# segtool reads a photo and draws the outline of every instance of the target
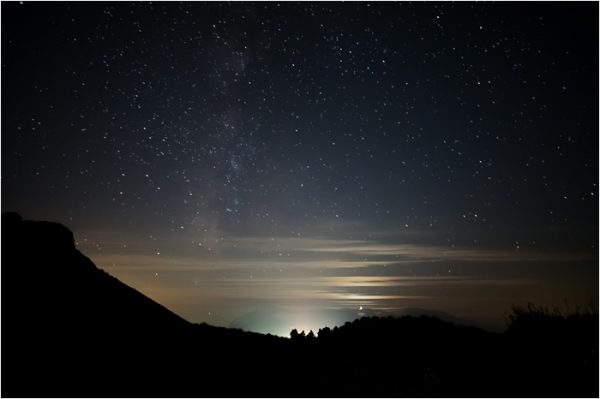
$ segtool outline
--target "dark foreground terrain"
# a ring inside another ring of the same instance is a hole
[[[459,326],[430,317],[364,318],[334,329],[323,328],[316,337],[296,334],[290,339],[190,323],[99,269],[90,260],[75,249],[72,233],[64,226],[48,222],[23,221],[17,214],[2,214],[2,376],[1,393],[3,397],[100,397],[275,396],[341,396],[345,397],[416,396],[523,396],[598,397],[598,316],[589,312],[564,316],[533,308],[517,310],[507,331],[501,335],[474,328]]]

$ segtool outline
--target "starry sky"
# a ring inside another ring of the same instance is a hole
[[[78,248],[103,269],[189,320],[285,335],[293,328],[314,329],[368,315],[398,315],[421,311],[501,330],[509,307],[529,302],[549,306],[598,305],[598,3],[275,3],[146,3],[38,3],[2,2],[2,98],[1,143],[2,211],[17,211],[27,219],[59,221],[74,231]]]

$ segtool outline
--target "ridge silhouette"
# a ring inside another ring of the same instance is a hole
[[[246,351],[246,341],[281,340],[284,339],[190,323],[95,266],[91,260],[76,250],[72,232],[58,223],[28,221],[13,213],[3,213],[2,221],[2,396],[20,397],[57,396],[63,397],[108,396],[164,396],[233,395],[238,392],[236,386],[212,387],[202,382],[224,381],[226,372],[242,374],[243,359],[232,366],[227,358]]]
[[[431,316],[378,317],[362,318],[335,328],[324,327],[317,333],[292,331],[290,339],[188,322],[95,266],[91,260],[76,250],[72,232],[59,223],[28,221],[13,213],[2,213],[2,396],[9,397],[268,397],[323,396],[366,397],[435,396],[492,397],[499,396],[598,397],[598,314],[578,313],[568,317],[536,308],[518,309],[511,316],[509,328],[502,334],[487,332],[478,328],[457,325]]]

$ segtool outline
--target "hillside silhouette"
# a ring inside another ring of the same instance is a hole
[[[9,397],[200,397],[342,396],[346,397],[457,396],[545,396],[598,397],[598,314],[579,312],[568,315],[533,307],[514,309],[507,332],[500,334],[458,325],[429,316],[392,318],[363,318],[332,329],[325,327],[316,333],[292,331],[290,339],[188,322],[100,269],[76,249],[71,231],[57,223],[28,221],[13,213],[3,213],[2,223],[2,396]]]

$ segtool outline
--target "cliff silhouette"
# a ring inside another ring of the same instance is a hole
[[[555,396],[598,397],[598,315],[591,313],[579,313],[567,316],[534,308],[515,310],[506,333],[500,334],[455,324],[429,316],[392,318],[363,318],[340,327],[320,329],[318,334],[292,331],[290,339],[188,322],[100,269],[75,248],[72,232],[60,224],[24,220],[15,213],[3,213],[2,218],[2,397],[255,397],[335,396],[354,397],[446,396],[481,397],[508,396]]]

